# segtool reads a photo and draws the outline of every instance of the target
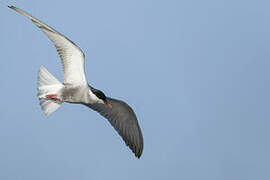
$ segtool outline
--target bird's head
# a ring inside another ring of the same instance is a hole
[[[94,93],[99,100],[99,103],[105,104],[107,107],[112,108],[112,105],[108,102],[107,98],[103,92],[99,90],[92,87],[90,87],[92,92]]]

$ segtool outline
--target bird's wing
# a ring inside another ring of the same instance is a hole
[[[28,18],[44,32],[53,43],[55,46],[58,52],[62,62],[64,74],[64,83],[71,84],[87,84],[84,68],[84,55],[80,48],[73,42],[49,26],[33,16],[22,10],[13,6],[8,7],[12,9]]]
[[[110,108],[105,105],[100,103],[92,104],[87,104],[87,106],[98,112],[107,119],[108,119],[110,123],[123,139],[124,140],[126,144],[134,153],[136,157],[140,158],[141,155],[143,150],[143,137],[135,114],[131,107],[129,105],[122,101],[110,98],[107,98],[108,103],[112,104],[112,108]]]

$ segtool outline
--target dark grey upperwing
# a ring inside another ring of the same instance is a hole
[[[110,123],[124,140],[126,144],[134,153],[136,157],[140,158],[141,155],[143,150],[143,137],[135,114],[131,107],[129,105],[122,101],[110,98],[107,97],[107,101],[112,105],[112,109],[103,104],[98,103],[92,104],[84,104],[87,106],[98,112],[107,119],[108,119]]]

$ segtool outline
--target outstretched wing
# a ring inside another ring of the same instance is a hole
[[[43,31],[54,44],[58,52],[62,62],[64,74],[64,83],[73,84],[87,84],[84,67],[84,55],[80,48],[73,42],[49,26],[33,16],[22,10],[13,6],[8,7],[12,9],[28,18]]]
[[[123,139],[124,140],[126,144],[134,153],[136,157],[140,158],[141,155],[143,150],[143,137],[135,114],[131,107],[129,105],[122,101],[110,98],[107,98],[108,103],[112,104],[112,108],[110,108],[105,105],[100,103],[92,104],[87,104],[87,106],[98,112],[107,119],[108,119],[110,123]]]

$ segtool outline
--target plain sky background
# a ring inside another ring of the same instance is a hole
[[[201,180],[251,180],[255,179],[270,180],[270,130],[270,71],[270,0],[254,0],[142,0],[58,1],[53,0],[39,1],[2,1],[0,5],[0,20],[1,24],[0,47],[0,180],[70,180],[109,179],[126,180],[149,179],[162,180],[166,179]],[[91,85],[103,91],[106,95],[124,100],[130,104],[137,114],[144,138],[145,146],[141,159],[137,160],[116,132],[104,118],[95,112],[81,105],[64,104],[55,112],[49,116],[43,115],[36,94],[37,74],[40,64],[44,66],[59,79],[63,80],[60,61],[53,45],[43,33],[28,19],[6,7],[5,2],[23,9],[40,19],[68,37],[81,47],[87,57],[85,66],[88,80]]]

